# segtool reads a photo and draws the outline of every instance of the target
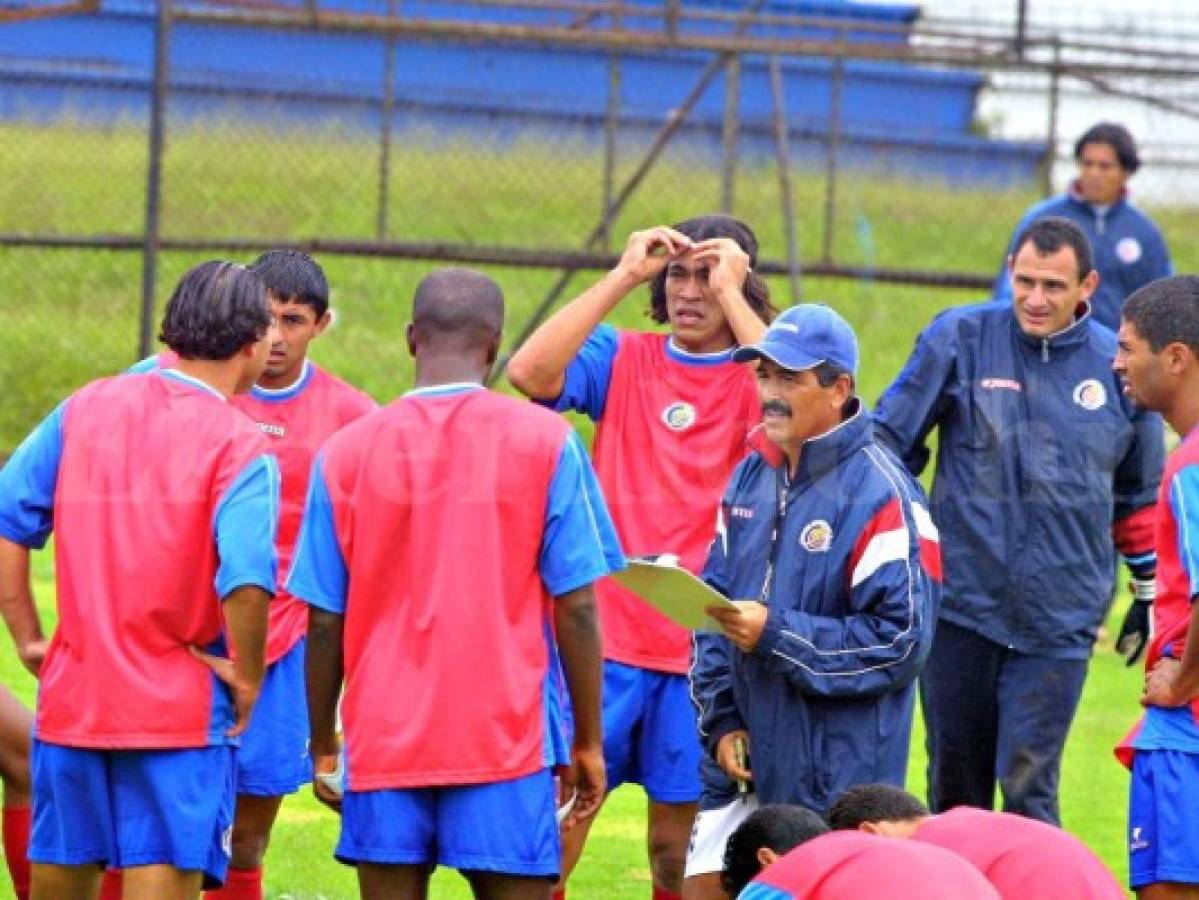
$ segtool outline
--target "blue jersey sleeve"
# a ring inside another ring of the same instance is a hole
[[[625,567],[625,560],[594,472],[577,435],[571,432],[564,443],[551,483],[547,500],[545,528],[540,552],[539,569],[543,580],[551,595],[560,596],[592,583],[601,577]]]
[[[322,459],[318,456],[313,466],[301,527],[287,584],[288,592],[313,606],[337,614],[344,614],[349,584],[348,569],[337,538],[332,504],[322,468]]]
[[[595,328],[566,369],[564,387],[559,397],[547,405],[560,412],[571,410],[585,414],[594,421],[601,420],[605,408],[614,360],[619,346],[619,333],[612,325],[602,324]]]
[[[275,546],[280,500],[280,475],[274,456],[262,455],[253,459],[242,471],[226,491],[218,506],[214,524],[219,560],[215,586],[218,596],[223,599],[239,586],[257,586],[273,595],[276,591],[277,577],[277,556]]]
[[[1188,465],[1177,471],[1170,485],[1169,501],[1176,525],[1179,557],[1189,579],[1191,599],[1199,595],[1199,465]]]
[[[162,367],[157,354],[150,356],[135,363],[125,370],[125,374],[142,374],[156,371]]]
[[[25,439],[0,471],[0,537],[30,548],[39,549],[45,545],[53,526],[53,505],[63,447],[63,420],[68,401],[64,401]]]

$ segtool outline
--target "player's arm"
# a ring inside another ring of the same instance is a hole
[[[578,436],[571,431],[562,444],[547,494],[543,534],[538,563],[539,572],[548,592],[555,598],[555,634],[573,710],[575,731],[571,765],[563,780],[578,793],[575,804],[565,824],[568,828],[596,813],[606,791],[606,772],[603,758],[600,695],[602,657],[592,584],[599,578],[625,567],[625,560],[597,480]]]
[[[1154,545],[1155,504],[1164,463],[1164,436],[1160,416],[1143,410],[1135,410],[1130,417],[1135,436],[1114,474],[1113,485],[1114,503],[1112,533],[1114,545],[1124,558],[1130,573],[1133,599],[1116,640],[1117,651],[1127,655],[1127,665],[1135,665],[1150,641],[1151,606],[1156,594],[1156,555]]]
[[[299,535],[287,584],[288,592],[309,604],[309,621],[305,665],[311,753],[317,774],[336,772],[340,750],[337,737],[337,707],[344,676],[344,622],[349,586],[349,572],[337,534],[333,503],[324,471],[324,459],[319,456],[314,462]],[[339,808],[340,798],[320,779],[315,779],[313,788],[317,799],[335,809]]]
[[[561,395],[565,386],[567,368],[576,357],[589,336],[615,306],[639,285],[650,280],[663,270],[670,259],[692,246],[691,239],[665,226],[632,233],[617,267],[545,321],[516,352],[509,361],[507,372],[511,384],[523,394],[535,400],[552,401]]]
[[[53,528],[54,503],[63,446],[64,418],[69,401],[64,401],[25,439],[0,471],[0,611],[11,634],[23,665],[37,678],[47,647],[30,583],[29,548],[39,549],[45,545]]]
[[[229,653],[227,658],[214,656],[198,648],[192,648],[192,654],[208,665],[229,688],[234,702],[236,721],[227,733],[231,737],[241,734],[247,726],[263,680],[268,606],[276,588],[277,570],[276,537],[280,497],[280,478],[277,463],[271,455],[261,454],[252,458],[234,478],[221,496],[214,522],[218,561],[215,589],[222,602]]]
[[[696,244],[692,256],[693,262],[708,267],[708,283],[721,307],[738,344],[745,345],[757,343],[765,333],[767,325],[750,306],[744,295],[743,288],[749,272],[749,257],[736,242],[728,238],[713,238]]]
[[[1199,601],[1199,542],[1199,465],[1185,465],[1173,476],[1165,502],[1169,503],[1176,524],[1178,557],[1188,578],[1191,601],[1189,625],[1185,647],[1174,647],[1175,656],[1181,652],[1181,663],[1176,659],[1164,655],[1147,675],[1141,702],[1146,706],[1176,707],[1184,705],[1199,697]]]
[[[878,401],[873,416],[876,437],[896,454],[914,476],[918,476],[927,464],[930,455],[926,442],[928,435],[950,408],[951,400],[947,393],[957,357],[955,339],[950,324],[940,315],[918,338],[912,353],[902,371]]]

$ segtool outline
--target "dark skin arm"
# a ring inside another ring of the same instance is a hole
[[[339,751],[336,730],[338,700],[344,676],[343,636],[344,616],[310,606],[306,656],[306,676],[310,734],[311,740],[310,747],[315,769],[318,773],[331,772],[335,769]],[[313,781],[314,793],[318,800],[333,809],[340,811],[341,800],[318,779]]]
[[[606,772],[602,748],[601,704],[602,662],[597,616],[593,588],[588,585],[556,598],[554,608],[556,636],[573,709],[575,729],[571,766],[562,778],[568,797],[571,790],[578,792],[575,804],[562,826],[568,829],[596,814],[606,793]]]
[[[234,726],[226,733],[230,737],[242,734],[248,725],[253,706],[257,699],[263,679],[268,605],[272,595],[257,585],[243,585],[230,592],[223,600],[223,609],[230,646],[230,658],[216,657],[196,647],[191,648],[193,655],[210,667],[232,692],[237,716]]]
[[[39,676],[40,668],[48,647],[34,600],[31,586],[29,549],[0,537],[0,613],[12,636],[19,657],[22,663],[35,678]]]
[[[1177,707],[1189,703],[1199,695],[1199,602],[1193,602],[1188,635],[1181,662],[1170,658],[1161,658],[1147,675],[1141,702],[1145,706]]]

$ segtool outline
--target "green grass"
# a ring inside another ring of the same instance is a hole
[[[369,137],[330,130],[303,137],[262,124],[262,128],[171,128],[165,170],[164,234],[177,237],[213,236],[370,238],[375,232],[375,149]],[[393,238],[577,247],[594,223],[600,204],[599,155],[594,147],[517,141],[496,152],[485,143],[430,140],[397,142],[388,212]],[[0,362],[0,457],[69,391],[89,379],[121,370],[135,359],[140,260],[135,253],[0,248],[6,331]],[[0,231],[71,234],[137,233],[143,218],[145,139],[133,126],[96,131],[68,124],[42,127],[0,125]],[[840,186],[834,255],[840,263],[987,272],[995,270],[1012,225],[1034,196],[1030,191],[974,190],[847,174]],[[384,400],[409,387],[412,369],[402,341],[413,289],[432,263],[330,257],[323,259],[340,316],[338,326],[314,345],[314,358]],[[1137,714],[1138,674],[1100,647],[1067,752],[1062,792],[1065,822],[1122,875],[1126,777],[1109,750]],[[939,308],[978,298],[975,293],[807,278],[803,297],[829,301],[854,324],[863,347],[860,393],[872,402],[900,368],[917,333]],[[352,873],[331,860],[337,822],[305,795],[284,805],[268,860],[267,883],[272,898],[353,897]],[[575,876],[573,896],[594,900],[647,897],[650,881],[644,850],[643,794],[626,787],[615,794],[594,828],[588,853]],[[672,150],[618,219],[613,235],[717,208],[719,181],[713,163]],[[738,176],[735,212],[754,225],[765,257],[781,258],[783,228],[773,167],[747,165]],[[557,277],[555,272],[490,267],[506,293],[511,334]],[[819,174],[796,172],[794,197],[803,259],[813,259],[821,242],[823,187]],[[1174,250],[1179,271],[1199,270],[1199,245],[1184,240],[1193,210],[1154,212]],[[160,258],[156,295],[160,305],[183,270],[203,257],[169,252]],[[0,654],[0,678],[30,703],[34,686],[9,652]],[[646,327],[646,296],[631,296],[613,317],[619,326]],[[53,589],[48,554],[37,555],[39,601],[49,615]],[[468,896],[456,875],[438,875],[433,897],[454,900]],[[922,737],[916,734],[911,761],[911,788],[924,790]],[[621,147],[621,180],[635,163],[635,148]],[[780,306],[791,302],[785,282],[777,279],[771,285]],[[584,272],[571,286],[578,291],[594,274]]]

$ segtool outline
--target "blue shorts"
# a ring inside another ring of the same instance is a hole
[[[666,803],[691,803],[699,800],[701,793],[699,770],[703,755],[688,680],[685,675],[659,672],[605,660],[604,665],[603,707],[604,751],[607,767],[608,790],[627,782],[638,783],[644,787],[651,800]]]
[[[312,763],[308,747],[308,722],[305,680],[305,640],[301,640],[278,660],[267,667],[262,687],[253,710],[249,727],[241,737],[241,744],[237,759],[237,792],[241,794],[274,797],[293,793],[312,780]]]
[[[341,835],[334,855],[339,861],[352,865],[361,862],[396,865],[438,864],[466,871],[480,871],[557,880],[560,864],[560,843],[556,812],[556,798],[552,770],[546,769],[528,776],[504,782],[453,787],[347,792],[343,798]]]
[[[235,803],[235,748],[223,746],[174,750],[96,750],[48,744],[34,739],[32,750],[33,818],[28,856],[32,862],[71,866],[93,864],[121,869],[162,863],[183,870],[204,872],[206,887],[223,882],[228,865]]]
[[[1172,750],[1137,750],[1134,757],[1129,805],[1129,867],[1130,885],[1134,890],[1158,882],[1199,884],[1199,754]]]

